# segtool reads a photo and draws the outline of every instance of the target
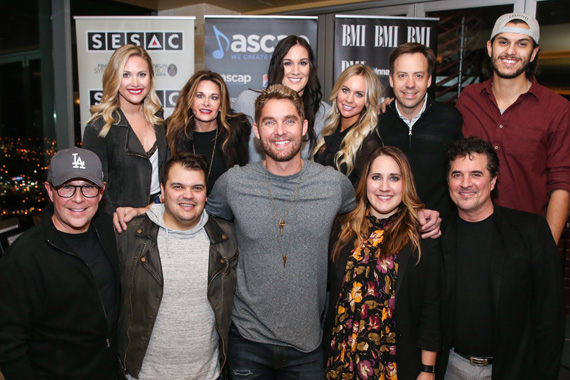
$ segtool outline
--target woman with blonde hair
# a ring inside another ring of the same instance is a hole
[[[333,104],[321,136],[312,152],[314,161],[326,165],[334,167],[348,176],[356,187],[360,174],[369,154],[381,145],[381,141],[374,132],[378,121],[378,107],[382,94],[382,86],[376,73],[368,65],[356,64],[345,69],[338,78],[332,91],[330,99]]]
[[[441,263],[441,251],[439,239],[421,239],[419,211],[424,207],[417,195],[407,157],[398,148],[387,146],[378,149],[372,153],[359,182],[356,193],[357,207],[352,211],[340,217],[331,236],[331,263],[329,269],[330,304],[326,319],[323,343],[328,353],[326,379],[366,379],[433,380],[437,352],[440,346],[439,282]]]
[[[183,152],[188,152],[202,154],[209,165],[207,176],[207,187],[209,192],[220,175],[235,165],[245,166],[249,160],[248,144],[251,127],[245,115],[241,113],[234,113],[231,109],[228,89],[222,77],[217,73],[211,71],[203,70],[195,73],[189,80],[180,92],[173,115],[167,119],[167,140],[173,156]]]
[[[160,174],[168,155],[165,126],[162,117],[162,108],[155,91],[155,79],[151,57],[143,48],[130,44],[121,47],[113,53],[103,74],[103,95],[100,103],[91,107],[92,116],[88,121],[84,132],[83,147],[97,153],[102,163],[106,185],[104,209],[111,213],[121,207],[146,208],[160,193]]]

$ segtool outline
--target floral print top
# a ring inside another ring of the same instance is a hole
[[[336,315],[333,327],[330,353],[327,362],[326,379],[360,379],[397,380],[396,359],[395,303],[396,279],[398,268],[396,261],[397,254],[391,254],[379,260],[380,253],[378,245],[382,242],[385,229],[397,216],[396,214],[387,219],[379,220],[367,212],[367,221],[372,232],[359,248],[353,250],[347,262],[344,278],[336,308]]]

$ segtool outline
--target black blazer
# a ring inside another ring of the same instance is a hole
[[[398,366],[398,380],[416,380],[421,368],[421,350],[437,351],[441,348],[440,309],[441,248],[439,239],[421,239],[421,260],[417,263],[417,252],[413,252],[410,244],[406,245],[397,257],[398,269],[396,284],[396,310],[395,314],[397,335],[396,344],[396,362]],[[345,271],[346,263],[353,245],[349,244],[341,251],[338,261],[329,264],[329,281],[330,299],[325,320],[323,340],[323,346],[327,355],[330,347],[332,327],[336,315],[335,311]]]
[[[506,208],[495,206],[493,218],[495,228],[492,243],[493,250],[490,265],[494,331],[493,380],[557,379],[559,371],[564,340],[565,319],[562,276],[557,249],[546,220],[541,216]],[[453,216],[443,230],[442,244],[444,263],[444,293],[442,299],[442,318],[444,329],[444,345],[442,354],[438,356],[437,378],[443,380],[453,338],[455,305],[457,233],[456,228],[456,220]]]

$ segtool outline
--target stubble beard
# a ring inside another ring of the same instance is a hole
[[[294,142],[292,141],[292,146],[290,150],[281,152],[278,155],[272,148],[271,143],[264,140],[262,140],[261,143],[266,156],[277,162],[284,162],[292,160],[300,151],[301,147],[301,143]]]
[[[517,77],[526,71],[530,63],[530,60],[523,60],[521,59],[522,64],[520,68],[514,72],[512,73],[507,73],[501,72],[497,64],[497,63],[501,58],[506,56],[499,56],[499,57],[496,58],[492,60],[492,66],[494,71],[500,78],[505,79],[512,79]],[[510,56],[505,57],[507,58]]]

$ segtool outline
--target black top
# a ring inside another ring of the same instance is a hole
[[[324,137],[324,144],[314,156],[314,161],[321,164],[325,166],[330,166],[334,167],[338,170],[344,174],[346,174],[347,170],[346,165],[342,164],[340,168],[337,168],[335,162],[335,156],[337,152],[341,150],[342,141],[343,141],[347,134],[352,128],[354,126],[350,126],[343,131],[342,132],[340,124],[333,134]]]
[[[339,125],[335,132],[328,136],[324,136],[324,141],[325,143],[314,156],[314,161],[323,165],[333,167],[346,175],[347,171],[346,165],[343,163],[339,169],[335,163],[335,155],[341,148],[343,140],[354,125],[351,126],[341,132],[341,126]],[[356,155],[353,169],[348,177],[356,188],[362,172],[366,164],[371,153],[382,145],[381,144],[377,134],[373,131],[364,139]]]
[[[227,170],[236,165],[243,166],[247,164],[249,160],[249,138],[251,130],[251,126],[243,113],[235,114],[231,110],[227,120],[231,132],[229,136],[226,129],[219,120],[219,115],[217,121],[218,135],[212,171],[208,183],[208,194],[212,189],[214,184],[218,177]],[[184,152],[194,152],[194,139],[202,137],[202,141],[197,141],[195,147],[195,153],[204,155],[209,165],[213,149],[213,141],[215,137],[215,131],[202,133],[194,131],[195,119],[192,118],[186,128],[179,131],[173,144],[173,151],[177,154]],[[211,132],[211,136],[207,134]]]
[[[211,130],[213,131],[203,132],[194,131],[193,136],[192,147],[189,147],[189,150],[195,153],[202,155],[208,164],[209,176],[207,180],[207,193],[210,193],[216,180],[226,171],[225,162],[224,164],[222,147],[223,141],[220,136],[216,137],[217,130]],[[214,152],[213,162],[212,160],[212,154]],[[215,144],[215,153],[214,150],[214,142]],[[210,168],[210,164],[213,166]]]
[[[398,270],[396,289],[396,310],[395,314],[397,334],[396,347],[396,356],[398,379],[403,380],[416,380],[421,370],[421,350],[437,351],[441,348],[440,301],[441,249],[439,239],[421,239],[421,259],[417,263],[417,252],[413,251],[409,242],[398,254],[397,260]],[[323,329],[323,345],[326,356],[330,347],[332,326],[334,320],[336,303],[344,277],[347,262],[353,248],[353,241],[343,248],[336,263],[329,262],[328,281],[330,297]],[[338,237],[338,224],[331,233],[331,242]]]
[[[117,318],[116,289],[116,284],[114,278],[114,272],[111,263],[105,254],[102,246],[98,239],[94,228],[91,225],[86,233],[70,234],[58,231],[66,243],[76,255],[82,259],[89,268],[94,278],[100,297],[105,309],[105,314],[108,320],[110,326]]]
[[[495,205],[492,217],[494,226],[491,242],[491,255],[489,269],[493,319],[493,380],[557,380],[564,343],[565,308],[563,278],[558,251],[549,227],[544,217]],[[443,380],[453,339],[457,282],[457,262],[458,240],[455,214],[451,219],[443,219],[442,241],[445,272],[445,295],[441,297],[443,316],[443,347],[437,356],[436,379]]]
[[[453,345],[458,352],[473,356],[480,356],[493,357],[493,328],[492,303],[490,281],[491,244],[493,233],[493,221],[491,216],[480,222],[468,222],[457,216],[458,249],[457,254],[457,289],[455,315],[455,327]]]

